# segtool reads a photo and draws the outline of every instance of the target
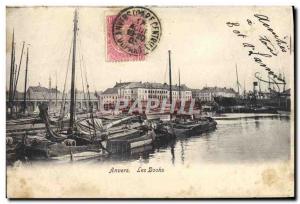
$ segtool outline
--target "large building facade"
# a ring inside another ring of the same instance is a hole
[[[232,88],[228,88],[224,87],[225,88],[215,87],[205,87],[202,89],[193,89],[192,94],[193,98],[198,99],[201,101],[208,102],[214,101],[214,98],[217,97],[221,97],[232,98],[237,97],[237,93]]]
[[[161,101],[165,100],[170,101],[170,96],[169,85],[165,83],[164,84],[160,83],[140,82],[129,82],[119,83],[117,82],[113,88],[108,88],[101,94],[100,99],[101,103],[105,105],[109,104],[112,105],[116,104],[119,99],[131,101],[134,101],[138,99],[143,102],[147,102],[150,99],[157,99]],[[178,86],[173,84],[172,89],[172,100],[175,101],[181,99],[179,98],[189,101],[192,99],[192,90],[185,85]]]
[[[42,103],[47,103],[50,111],[57,111],[61,109],[62,105],[65,106],[66,111],[69,107],[70,103],[70,92],[66,93],[63,100],[63,93],[60,91],[53,88],[49,89],[45,87],[39,85],[37,86],[31,86],[27,89],[26,96],[26,110],[29,112],[38,112],[38,105]],[[83,110],[89,108],[89,100],[92,104],[94,109],[98,109],[100,108],[99,104],[99,100],[98,96],[101,94],[93,92],[89,94],[89,98],[87,94],[80,91],[76,91],[75,98],[76,96],[76,110]],[[24,106],[24,93],[16,92],[16,95],[13,104],[15,112],[19,112]],[[7,104],[9,103],[7,100]]]

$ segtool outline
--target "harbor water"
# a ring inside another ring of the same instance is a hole
[[[174,185],[174,197],[180,192],[193,189],[200,195],[203,191],[213,192],[212,196],[219,196],[219,192],[226,192],[235,197],[234,191],[240,195],[248,195],[250,189],[255,188],[255,194],[258,189],[273,188],[264,183],[272,174],[276,178],[282,178],[284,182],[279,182],[280,188],[290,192],[293,185],[286,181],[293,178],[293,173],[289,170],[292,148],[293,137],[291,129],[292,118],[288,116],[270,115],[231,114],[217,119],[218,124],[216,130],[197,136],[179,138],[166,144],[135,149],[131,154],[113,155],[81,161],[48,161],[44,160],[17,162],[7,168],[8,192],[10,196],[16,195],[38,197],[47,197],[50,191],[56,197],[70,196],[74,197],[74,188],[80,197],[100,197],[108,195],[112,192],[124,192],[124,189],[130,189],[130,197],[144,197],[156,195],[165,197],[169,186],[174,184],[174,178],[179,184]],[[228,192],[228,185],[234,181],[244,181],[232,186]],[[160,194],[150,194],[154,188],[159,190]],[[29,189],[29,193],[24,194],[24,189]],[[280,174],[276,174],[278,168],[282,170]],[[108,184],[109,188],[102,186]],[[276,182],[272,178],[270,182]],[[265,196],[271,194],[261,194]]]
[[[226,114],[221,116],[215,117],[217,123],[217,128],[213,131],[193,136],[182,136],[172,140],[162,143],[158,143],[134,149],[127,153],[107,155],[81,161],[74,161],[100,165],[105,164],[111,165],[115,164],[134,165],[146,164],[165,165],[184,165],[210,163],[216,163],[220,164],[250,162],[267,162],[286,161],[291,158],[291,143],[294,136],[291,126],[292,119],[288,116],[284,116],[276,114]],[[56,162],[57,161],[39,160],[30,161],[31,164]],[[68,163],[73,161],[63,161]]]
[[[106,159],[101,159],[101,162],[107,162],[116,163],[114,162],[131,163],[164,164],[181,165],[211,163],[225,163],[258,162],[267,162],[286,161],[290,159],[291,155],[291,140],[294,135],[291,135],[291,120],[289,116],[282,116],[270,114],[228,114],[217,119],[217,129],[211,132],[191,137],[182,137],[168,143],[160,147],[153,148],[147,147],[131,154],[114,156]]]

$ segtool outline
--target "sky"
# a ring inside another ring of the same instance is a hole
[[[276,43],[271,33],[257,21],[253,14],[260,14],[267,15],[270,20],[270,25],[280,38],[287,37],[293,44],[293,30],[292,11],[291,7],[149,7],[160,19],[162,30],[161,39],[156,49],[147,55],[144,61],[108,62],[106,58],[106,27],[105,16],[110,15],[117,15],[122,8],[114,7],[107,8],[103,7],[79,7],[79,40],[78,52],[83,56],[91,91],[99,91],[114,86],[118,81],[168,82],[168,50],[172,50],[172,72],[173,84],[178,83],[178,72],[180,68],[181,82],[191,88],[201,88],[205,86],[231,87],[236,89],[236,74],[235,70],[237,65],[240,85],[251,91],[255,72],[261,72],[262,76],[266,76],[265,71],[253,60],[253,56],[248,56],[248,50],[242,46],[242,42],[252,43],[259,52],[268,54],[268,49],[259,40],[259,36],[266,36]],[[16,51],[16,60],[19,64],[23,40],[25,43],[25,47],[29,47],[29,64],[28,80],[29,86],[36,86],[40,84],[48,88],[50,76],[53,88],[57,82],[58,89],[62,90],[65,82],[70,86],[70,76],[65,80],[68,61],[68,55],[72,40],[74,7],[25,7],[23,8],[6,8],[6,89],[8,86],[12,32],[15,31]],[[293,51],[289,52],[279,52],[278,56],[270,58],[262,57],[265,63],[275,72],[281,72],[285,75],[288,89],[293,83]],[[19,78],[18,91],[23,91],[24,87],[25,63],[25,56],[24,54]],[[247,39],[240,38],[233,32],[234,28],[226,26],[227,21],[241,23],[236,29],[247,35]],[[76,86],[81,89],[81,74],[78,59],[76,73]],[[247,23],[248,18],[254,23],[250,27]]]

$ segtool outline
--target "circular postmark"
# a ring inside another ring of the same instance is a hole
[[[128,54],[137,56],[141,55],[145,55],[154,50],[157,46],[160,40],[161,34],[161,26],[160,22],[158,18],[150,9],[143,7],[129,7],[120,11],[120,12],[116,17],[113,23],[112,30],[113,37],[114,41],[119,48]]]

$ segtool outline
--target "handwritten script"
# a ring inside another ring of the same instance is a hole
[[[241,45],[247,50],[248,54],[254,61],[256,63],[266,71],[269,76],[272,76],[274,82],[279,83],[285,83],[285,79],[281,75],[277,75],[269,65],[265,61],[266,58],[270,58],[277,57],[281,53],[286,53],[291,50],[288,41],[287,43],[288,36],[282,37],[272,28],[270,17],[260,14],[254,14],[252,19],[247,19],[244,25],[252,27],[256,23],[261,25],[265,29],[265,33],[258,36],[258,42],[266,49],[258,50],[258,45],[256,45],[252,42],[250,42],[249,36],[242,32],[241,30],[242,23],[238,22],[226,22],[226,24],[238,38],[241,38],[245,40]]]

